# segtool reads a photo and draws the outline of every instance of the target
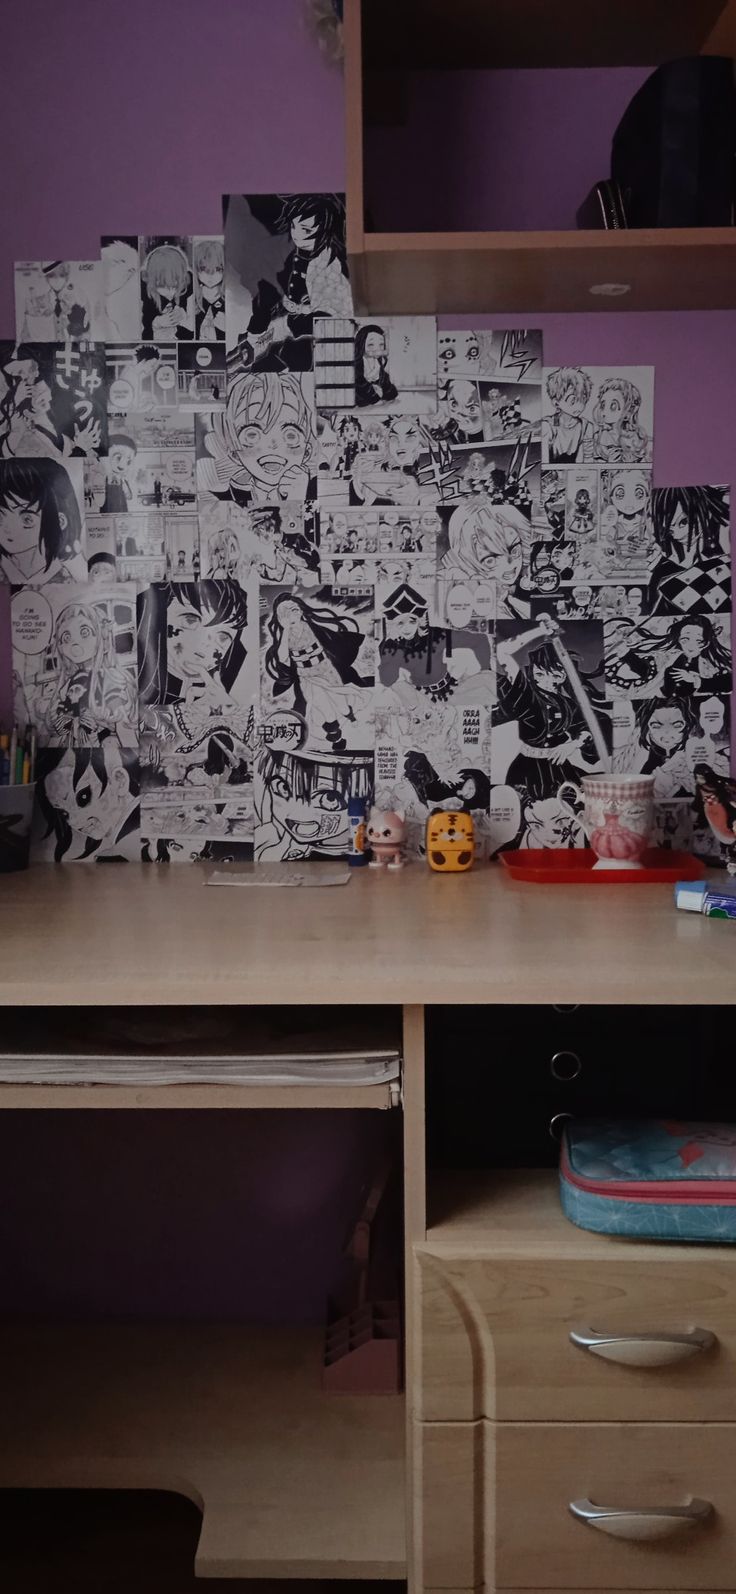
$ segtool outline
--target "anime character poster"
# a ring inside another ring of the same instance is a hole
[[[191,238],[180,235],[146,235],[139,239],[142,341],[165,344],[195,339],[195,306]]]
[[[322,510],[320,516],[320,553],[322,561],[359,561],[369,567],[384,567],[397,561],[408,566],[419,561],[427,563],[434,571],[438,536],[441,529],[440,516],[435,508],[401,510],[389,507]]]
[[[408,508],[436,504],[441,495],[442,483],[435,456],[441,450],[436,441],[440,428],[438,417],[354,411],[330,412],[323,417],[320,429],[317,487],[320,503],[326,507],[349,506]],[[445,445],[444,451],[449,467],[451,451]]]
[[[654,778],[654,795],[657,803],[695,798],[697,790],[695,772],[697,767],[707,765],[718,775],[727,778],[730,774],[730,751],[729,698],[718,694],[675,698],[653,698],[642,701],[623,701],[613,705],[613,768],[618,773],[651,774]]]
[[[99,515],[86,515],[86,542],[88,579],[91,583],[107,585],[116,580],[117,572],[115,526],[114,517]]]
[[[104,341],[105,329],[102,308],[102,270],[100,261],[73,262],[54,260],[43,262],[21,262],[15,264],[15,298],[16,338],[18,342],[39,342],[56,343],[88,341]]]
[[[260,727],[264,745],[311,755],[352,754],[368,755],[373,749],[373,691],[375,683],[374,589],[364,586],[346,594],[327,587],[305,588],[262,584],[261,593]]]
[[[252,784],[243,784],[236,799],[216,802],[205,800],[195,792],[183,795],[179,789],[159,793],[157,800],[143,802],[141,810],[141,855],[144,862],[169,863],[252,861],[253,855],[253,837],[254,821]]]
[[[376,718],[375,771],[375,801],[379,807],[405,812],[407,828],[407,849],[410,857],[424,857],[426,821],[433,809],[448,808],[471,814],[476,830],[477,857],[486,857],[490,798],[490,709],[479,706],[456,707],[448,703],[426,709],[422,715],[403,710],[378,710]]]
[[[86,563],[83,460],[70,458],[63,464],[47,457],[0,459],[0,580],[14,587],[42,587],[60,582],[85,581]]]
[[[731,606],[730,505],[730,489],[726,486],[658,487],[652,491],[651,517],[658,558],[651,575],[648,609],[651,614],[680,616],[730,613]]]
[[[227,380],[224,344],[204,342],[177,345],[177,395],[179,409],[208,412],[225,406]]]
[[[226,335],[225,302],[225,271],[224,238],[220,236],[195,236],[192,241],[192,254],[195,310],[195,342],[201,344],[224,343]]]
[[[467,625],[474,621],[484,626],[494,619],[529,619],[531,614],[528,568],[533,534],[527,517],[511,503],[493,502],[490,498],[479,496],[465,499],[455,508],[440,507],[438,512],[441,528],[437,543],[436,617],[441,625]]]
[[[140,816],[138,760],[136,751],[122,747],[113,736],[94,746],[40,748],[38,755],[36,805],[31,855],[36,862],[91,863],[140,859]]]
[[[541,330],[524,328],[500,331],[464,329],[459,331],[441,330],[438,334],[438,368],[440,382],[456,378],[469,378],[475,381],[492,381],[513,384],[529,383],[533,387],[539,387],[542,381],[543,337]]]
[[[202,506],[199,513],[202,570],[205,577],[237,579],[244,585],[253,573],[270,582],[283,583],[298,582],[306,586],[318,584],[320,566],[318,517],[314,505],[287,502],[281,506],[261,506],[245,509],[231,502],[211,502]]]
[[[729,694],[732,688],[731,639],[730,615],[695,615],[676,618],[656,615],[639,622],[621,617],[605,621],[606,684],[609,697],[648,700],[658,698],[689,698],[695,695]]]
[[[41,590],[27,589],[14,595],[11,605],[11,632],[14,669],[19,677],[31,723],[36,727],[40,746],[94,749],[110,738],[129,750],[137,749],[138,733],[135,638],[135,589],[130,585],[112,585],[56,583]]]
[[[153,411],[145,415],[128,415],[112,426],[108,438],[108,454],[105,460],[88,466],[85,475],[85,494],[92,512],[124,514],[155,509],[164,509],[192,514],[196,511],[194,416],[165,411]]]
[[[413,571],[397,582],[380,580],[376,586],[376,609],[379,639],[379,688],[376,695],[377,706],[386,710],[404,710],[423,716],[430,705],[492,705],[497,694],[492,640],[487,627],[439,626],[433,623],[434,583],[423,582]]]
[[[314,317],[320,315],[335,318],[352,317],[353,308],[346,256],[344,195],[333,193],[312,194],[232,195],[224,197],[226,280],[226,338],[230,375],[245,371],[311,372]]]
[[[230,381],[225,410],[197,415],[197,483],[200,506],[218,502],[231,502],[245,508],[261,504],[283,505],[287,502],[311,502],[317,498],[317,434],[312,375],[265,371],[238,374]]]
[[[116,570],[119,578],[147,585],[168,577],[181,580],[197,580],[199,572],[199,532],[197,516],[155,510],[142,513],[96,517],[98,522],[110,521],[113,531]]]
[[[433,482],[434,492],[442,503],[460,503],[465,498],[485,499],[492,502],[510,504],[532,524],[540,520],[539,504],[541,489],[540,446],[527,436],[520,440],[469,447],[448,442],[439,428],[427,436],[427,452],[420,455],[418,471],[421,482]]]
[[[140,761],[142,789],[147,807],[164,805],[173,790],[182,802],[240,802],[252,778],[254,707],[258,689],[257,597],[255,587],[246,589],[230,579],[154,583],[138,596],[138,672],[141,731]],[[167,820],[166,835],[172,834]]]
[[[354,408],[374,413],[397,411],[405,414],[437,411],[437,340],[435,319],[428,317],[382,317],[374,319],[334,318],[321,317],[314,320],[314,359],[315,399],[318,410],[345,410]]]
[[[522,438],[538,443],[540,439],[541,415],[541,388],[527,384],[477,382],[465,377],[452,376],[442,381],[439,388],[439,410],[445,438],[454,445],[466,447],[486,443],[516,441]]]
[[[108,433],[105,352],[103,346],[84,343],[78,345],[1,341],[0,346],[0,457],[25,458],[44,457],[61,461],[70,458],[96,458],[106,453]]]
[[[155,411],[175,410],[178,406],[177,344],[166,345],[135,342],[110,344],[106,348],[106,364],[108,391],[108,406],[110,416],[145,415]]]
[[[116,344],[140,343],[142,334],[142,321],[139,240],[137,235],[112,234],[101,237],[102,337],[105,343]]]
[[[521,837],[529,834],[538,838],[522,843],[529,846],[580,845],[578,812],[583,800],[578,786],[582,777],[609,768],[611,745],[611,710],[604,697],[603,626],[597,621],[557,622],[545,614],[535,622],[499,621],[496,627],[497,706],[494,713],[491,743],[491,774],[494,789],[491,802],[491,830],[495,849],[508,845],[522,845]],[[538,839],[543,835],[557,839]]]
[[[346,857],[350,851],[349,804],[352,798],[367,803],[373,785],[373,756],[330,753],[309,755],[286,746],[277,727],[264,727],[254,770],[255,858],[258,863],[316,860],[335,860]]]
[[[653,443],[654,371],[652,367],[614,367],[576,366],[545,369],[543,383],[542,457],[545,464],[581,465],[586,462],[607,466],[651,464]]]

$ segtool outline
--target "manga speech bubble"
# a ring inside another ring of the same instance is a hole
[[[109,391],[109,404],[112,411],[126,412],[131,407],[133,400],[133,389],[131,384],[126,380],[119,379],[112,382]]]
[[[480,618],[491,619],[495,618],[496,596],[493,585],[485,583],[478,586],[475,595],[475,612]]]
[[[11,605],[12,635],[13,649],[22,654],[28,655],[42,653],[50,642],[53,625],[52,611],[49,602],[43,593],[32,590],[25,590],[14,597]]]
[[[171,366],[161,363],[156,371],[155,378],[156,384],[162,389],[166,390],[172,388],[175,383],[175,371]]]
[[[723,728],[725,716],[725,707],[722,701],[716,697],[710,697],[699,704],[699,718],[702,729],[719,733]]]
[[[398,753],[395,747],[383,745],[378,745],[375,752],[375,782],[392,783],[398,778]]]
[[[212,354],[210,348],[206,345],[201,345],[198,349],[195,357],[197,365],[204,369],[212,363]]]
[[[474,607],[473,596],[468,587],[462,584],[457,584],[450,589],[447,598],[446,609],[448,622],[451,626],[464,627],[469,623],[472,617]]]
[[[509,785],[494,787],[491,794],[490,811],[490,828],[493,851],[496,851],[514,838],[518,832],[521,820],[520,800],[517,792]]]
[[[181,478],[191,475],[191,460],[185,455],[181,455],[173,454],[168,464],[168,468],[171,476]]]

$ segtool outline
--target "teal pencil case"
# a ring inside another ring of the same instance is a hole
[[[736,1243],[736,1124],[656,1121],[571,1121],[565,1128],[561,1145],[560,1184],[564,1214],[578,1227],[600,1233],[666,1241]]]

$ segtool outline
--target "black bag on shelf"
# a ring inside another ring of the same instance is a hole
[[[657,68],[634,97],[614,134],[612,153],[612,178],[620,187],[629,227],[700,227],[733,225],[734,163],[736,152],[736,86],[733,59],[717,56],[701,56],[672,61]]]
[[[625,230],[629,225],[622,194],[619,184],[609,179],[596,183],[577,212],[577,224],[580,229],[604,230]]]

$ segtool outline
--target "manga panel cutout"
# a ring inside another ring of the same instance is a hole
[[[342,579],[348,581],[353,577],[364,580],[390,580],[392,571],[404,572],[414,567],[421,568],[426,578],[432,580],[435,572],[437,541],[441,526],[438,510],[429,507],[425,509],[368,508],[320,510],[320,558],[323,571],[327,568],[342,572]]]
[[[375,413],[394,410],[406,414],[436,411],[437,407],[437,345],[436,322],[430,317],[383,317],[376,319],[335,318],[321,317],[314,320],[314,361],[315,401],[318,410],[340,411],[354,408]]]
[[[226,333],[224,236],[195,236],[192,241],[192,250],[195,314],[195,342],[199,344],[225,343]]]
[[[487,858],[489,833],[491,709],[478,705],[457,707],[450,703],[427,706],[421,714],[404,709],[378,710],[376,720],[375,773],[375,801],[381,808],[403,811],[406,817],[408,857],[422,858],[426,855],[425,834],[427,817],[435,808],[449,808],[470,814],[474,820],[477,858]]]
[[[730,489],[726,486],[656,487],[652,493],[652,523],[658,558],[652,574],[651,588],[647,610],[652,614],[673,616],[731,614]]]
[[[141,829],[152,861],[187,861],[195,843],[203,847],[226,841],[229,847],[253,847],[252,783],[254,740],[254,706],[258,690],[258,600],[255,580],[246,589],[231,579],[155,582],[138,596],[138,677],[141,733],[140,748],[142,804]]]
[[[83,459],[67,459],[64,464],[47,457],[0,459],[0,580],[15,588],[29,586],[38,588],[55,583],[85,581],[87,573],[85,531],[84,464]]]
[[[143,343],[153,342],[166,345],[184,340],[193,341],[195,332],[195,306],[191,238],[180,235],[146,235],[139,238],[140,285],[141,295],[141,334]]]
[[[440,382],[457,377],[514,384],[527,383],[538,388],[542,382],[543,360],[543,337],[540,329],[482,330],[463,329],[458,331],[442,330],[438,334],[438,372]]]
[[[318,446],[313,377],[290,372],[256,371],[237,374],[230,378],[225,409],[196,415],[197,487],[200,508],[214,502],[231,502],[245,508],[260,504],[282,505],[288,502],[314,502],[317,497],[317,461]]]
[[[645,700],[657,698],[688,698],[696,694],[730,694],[732,687],[730,615],[695,615],[677,617],[657,615],[638,621],[622,618],[608,619],[604,624],[607,692],[610,698]]]
[[[91,583],[107,585],[116,580],[117,574],[115,524],[114,517],[106,515],[96,515],[87,513],[86,521],[87,580]]]
[[[237,579],[245,585],[252,572],[266,581],[281,583],[298,582],[305,585],[319,584],[319,534],[318,517],[314,505],[296,502],[284,504],[280,507],[265,505],[243,508],[234,502],[213,500],[201,506],[199,516],[203,574],[208,577]]]
[[[25,458],[44,457],[60,461],[70,458],[96,458],[106,454],[108,433],[106,364],[104,345],[85,342],[77,344],[21,343],[6,340],[0,342],[0,458]]]
[[[125,514],[153,509],[165,509],[191,515],[196,514],[197,496],[195,470],[194,416],[163,410],[140,415],[128,415],[112,425],[108,437],[108,452],[106,460],[88,464],[85,475],[85,495],[87,504],[93,513]]]
[[[96,745],[40,748],[38,754],[36,805],[30,855],[34,862],[104,862],[112,860],[139,860],[141,851],[138,752],[124,747],[113,737],[108,737]]]
[[[376,707],[387,711],[403,709],[423,720],[428,705],[444,704],[492,706],[496,697],[496,675],[492,640],[489,629],[439,626],[433,623],[434,583],[425,582],[411,568],[396,581],[393,572],[390,580],[380,579],[375,586],[379,644],[379,687],[376,694]]]
[[[99,261],[74,262],[56,260],[43,262],[16,262],[14,271],[16,338],[19,343],[61,343],[88,340],[94,342],[104,342],[105,330],[102,303],[102,267]]]
[[[102,235],[101,242],[102,338],[106,344],[139,344],[142,337],[142,311],[139,242],[138,235]]]
[[[438,511],[441,527],[437,543],[436,617],[439,623],[467,625],[476,621],[483,627],[495,619],[529,619],[531,614],[528,573],[533,531],[528,517],[511,502],[494,502],[490,497],[478,495],[464,500],[452,509],[441,505]]]
[[[559,623],[547,614],[532,622],[501,620],[496,625],[497,706],[494,710],[491,738],[491,780],[490,828],[492,852],[520,848],[584,846],[580,818],[583,802],[580,778],[609,769],[612,743],[611,706],[605,699],[603,625],[596,620]]]
[[[96,748],[109,740],[134,753],[138,747],[138,711],[135,638],[135,589],[132,585],[85,583],[79,585],[62,582],[48,585],[42,590],[27,588],[13,595],[11,606],[11,628],[14,664],[23,703],[22,720],[36,726],[39,745],[60,748]]]
[[[106,351],[108,406],[110,416],[144,415],[156,411],[175,411],[179,406],[177,351],[177,344],[162,345],[138,342],[107,344]]]
[[[651,464],[653,443],[654,371],[652,367],[615,367],[578,366],[546,368],[543,374],[542,458],[545,465],[595,463],[604,466]]]
[[[348,276],[345,231],[346,224],[344,195],[333,193],[311,194],[228,195],[222,200],[225,219],[225,258],[226,342],[230,375],[248,371],[301,372],[312,371],[314,317],[318,315],[340,319],[353,315],[352,296]]]
[[[319,448],[317,468],[317,489],[321,505],[328,508],[340,506],[378,506],[413,507],[436,504],[441,495],[441,460],[449,460],[450,450],[439,440],[440,424],[437,416],[353,411],[324,413],[319,428]]]
[[[189,344],[184,343],[177,345],[177,393],[178,405],[182,410],[203,411],[208,412],[225,406],[227,381],[225,348],[223,343],[197,342]]]
[[[307,588],[262,584],[260,591],[261,624],[260,735],[264,745],[315,754],[372,754],[374,692],[376,665],[373,588],[362,586],[349,593],[326,587]]]

